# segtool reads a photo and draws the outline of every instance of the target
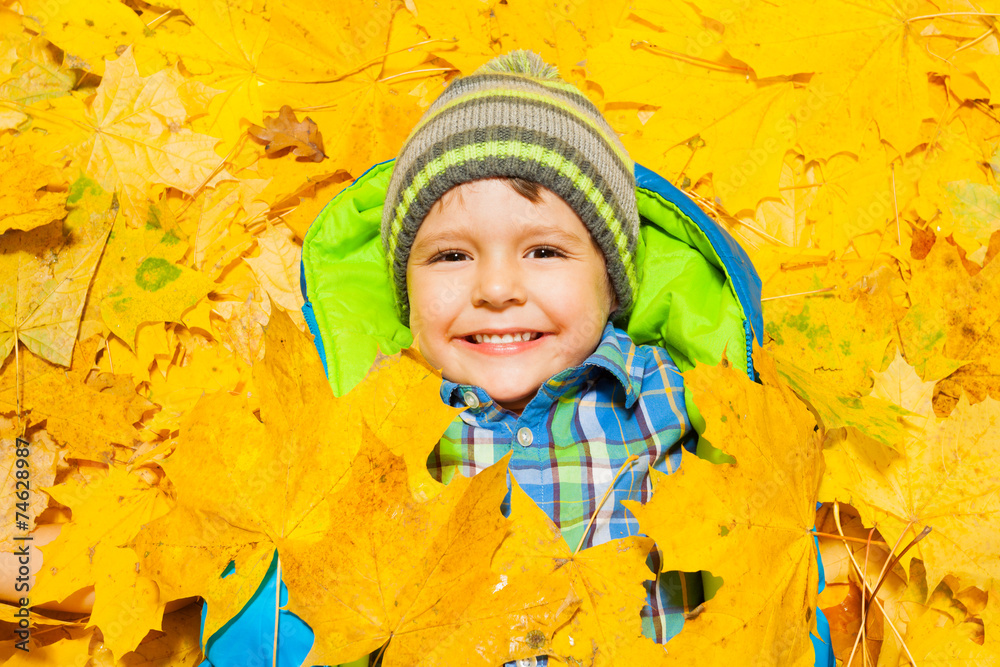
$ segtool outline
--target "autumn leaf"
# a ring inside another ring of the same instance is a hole
[[[163,230],[156,217],[150,215],[143,228],[130,228],[122,218],[117,222],[109,237],[107,248],[91,289],[88,309],[100,314],[101,319],[113,333],[131,348],[135,345],[137,327],[144,323],[179,321],[183,313],[209,292],[213,283],[205,276],[177,263],[188,249],[173,232]]]
[[[548,654],[568,663],[594,666],[622,664],[621,652],[630,648],[642,633],[640,611],[646,603],[646,591],[643,584],[654,577],[645,561],[653,543],[649,538],[634,536],[616,539],[575,553],[565,541],[561,531],[536,505],[516,482],[512,481],[511,510],[512,530],[494,557],[494,565],[513,578],[525,572],[534,580],[565,579],[580,599],[579,607],[567,623],[561,627],[550,641],[535,647],[537,654]]]
[[[117,59],[107,61],[104,76],[91,104],[89,124],[94,134],[82,148],[84,169],[106,189],[120,191],[122,204],[132,226],[137,226],[145,219],[146,199],[150,187],[172,187],[191,195],[200,189],[231,177],[214,151],[217,140],[213,137],[192,132],[184,127],[190,112],[185,106],[178,88],[182,83],[177,74],[165,69],[145,78],[139,75],[131,48],[128,48]]]
[[[926,22],[910,22],[912,17],[936,13],[939,9],[929,2],[914,2],[901,9],[889,2],[880,1],[861,5],[848,2],[813,3],[807,10],[784,2],[749,6],[726,29],[721,43],[733,56],[747,63],[761,79],[811,72],[805,94],[810,102],[804,109],[800,140],[809,154],[825,158],[842,151],[858,154],[865,130],[875,124],[882,138],[903,154],[916,146],[916,131],[923,119],[933,116],[925,76],[937,69],[920,33]],[[731,7],[726,2],[702,2],[703,13],[716,17]],[[786,19],[790,11],[796,16],[794,22]]]
[[[0,234],[12,229],[28,230],[65,217],[66,194],[56,191],[62,179],[59,170],[37,163],[30,155],[5,147],[0,149]],[[56,186],[52,192],[44,189],[50,185]]]
[[[138,475],[112,465],[105,475],[99,475],[88,482],[70,481],[44,490],[57,501],[73,510],[72,522],[63,526],[57,539],[43,547],[44,567],[38,574],[32,590],[32,599],[37,602],[60,601],[80,589],[95,585],[101,592],[96,598],[91,622],[103,627],[116,651],[125,652],[134,648],[150,628],[158,629],[162,610],[155,584],[136,572],[134,556],[129,556],[130,550],[119,549],[134,537],[143,525],[166,513],[169,508],[165,496]],[[111,628],[120,622],[122,600],[133,600],[132,604],[127,607],[132,617],[127,627]],[[123,564],[129,564],[127,571],[122,569]]]
[[[997,516],[1000,512],[1000,475],[1000,448],[997,443],[997,420],[1000,413],[1000,403],[989,398],[973,407],[963,396],[948,419],[936,419],[925,400],[912,403],[924,425],[917,437],[903,439],[898,456],[875,458],[865,446],[864,435],[850,430],[845,439],[826,449],[827,473],[823,481],[823,497],[848,502],[857,507],[867,525],[877,525],[888,539],[912,539],[927,527],[931,530],[902,559],[905,568],[914,556],[923,560],[930,585],[935,585],[947,573],[953,573],[981,586],[1000,575],[993,546],[997,539]],[[905,383],[919,388],[919,379],[910,367]]]
[[[90,355],[84,345],[79,343],[73,367],[67,371],[28,354],[21,355],[21,367],[9,362],[0,374],[0,409],[13,412],[20,406],[35,424],[45,420],[47,432],[61,444],[67,457],[109,464],[121,455],[116,455],[116,445],[131,450],[141,435],[136,425],[154,405],[135,392],[130,380],[119,376],[98,374],[90,375],[96,349],[90,346]]]
[[[817,587],[816,555],[811,534],[823,465],[820,455],[820,437],[811,414],[778,376],[773,360],[760,350],[753,358],[764,385],[754,384],[728,363],[715,367],[700,365],[683,375],[707,424],[704,436],[736,459],[735,463],[713,464],[685,453],[679,470],[667,476],[653,471],[654,495],[646,505],[624,502],[663,554],[663,568],[687,571],[707,570],[724,581],[721,589],[697,616],[686,621],[682,632],[668,643],[668,650],[676,664],[723,664],[753,657],[762,664],[812,666],[814,659],[809,637]]]
[[[938,238],[923,259],[911,261],[912,276],[908,288],[912,304],[899,326],[907,358],[912,365],[919,367],[931,364],[940,368],[941,357],[966,363],[942,380],[938,389],[941,395],[935,401],[935,411],[942,416],[947,415],[963,393],[973,404],[988,396],[1000,399],[1000,356],[996,355],[1000,347],[1000,283],[996,277],[1000,269],[1000,262],[988,261],[974,277],[963,269],[959,249],[944,239]],[[934,376],[935,368],[924,369],[924,377]]]
[[[293,316],[299,322],[303,322],[300,315],[302,306],[304,302],[300,285],[301,261],[301,246],[295,243],[290,232],[284,227],[270,227],[256,237],[260,252],[258,256],[245,259],[260,284],[271,300]]]
[[[351,393],[357,402],[366,423],[393,454],[404,459],[409,476],[408,485],[414,497],[419,500],[426,500],[440,493],[444,486],[431,477],[426,464],[427,458],[448,426],[462,410],[444,404],[440,399],[440,373],[429,366],[425,360],[410,349],[376,363],[377,372],[366,377]],[[420,415],[419,419],[408,416]]]
[[[0,287],[0,359],[7,359],[17,340],[34,353],[57,364],[69,366],[83,308],[89,285],[117,210],[114,198],[88,179],[82,177],[74,182],[67,199],[70,209],[64,225],[50,224],[27,231],[4,234],[0,239],[0,270],[7,276],[17,276],[17,280],[5,280]]]
[[[0,414],[0,479],[2,479],[0,508],[7,516],[16,517],[15,512],[19,511],[35,520],[47,506],[49,500],[45,494],[26,488],[32,485],[42,488],[54,483],[57,470],[59,447],[43,429],[34,428],[23,434],[17,421]],[[15,533],[16,522],[12,521],[0,526],[0,550],[13,553],[17,545],[11,538],[16,534],[23,534],[23,530]],[[28,483],[23,480],[18,484],[17,458],[27,459]]]
[[[265,153],[270,157],[278,157],[289,150],[298,158],[305,158],[317,163],[327,157],[323,152],[323,141],[316,124],[308,117],[299,123],[290,105],[282,105],[278,117],[264,117],[264,128],[253,124],[248,131],[251,136],[265,144]]]
[[[461,656],[471,664],[489,665],[502,662],[516,643],[527,649],[532,635],[550,636],[565,604],[569,586],[563,586],[561,594],[552,595],[546,583],[531,587],[521,600],[505,592],[506,578],[490,572],[490,558],[508,529],[499,507],[506,493],[506,458],[471,479],[458,477],[433,499],[421,503],[410,494],[406,465],[366,428],[363,446],[352,466],[351,480],[331,504],[330,527],[322,540],[287,551],[284,561],[289,590],[289,609],[315,629],[317,640],[305,661],[311,665],[345,662],[376,651],[388,641],[383,658],[384,665],[434,665],[449,656]]]
[[[777,195],[777,182],[785,152],[793,146],[797,131],[794,122],[787,120],[805,100],[790,81],[775,80],[759,83],[746,80],[747,68],[737,66],[707,67],[676,56],[672,49],[643,44],[632,47],[633,31],[620,27],[612,39],[592,49],[588,60],[591,77],[603,88],[605,103],[633,103],[636,107],[658,97],[658,92],[666,88],[674,91],[668,112],[657,112],[623,139],[634,159],[642,163],[656,165],[666,173],[677,174],[693,182],[713,171],[716,194],[730,211],[755,208],[760,198]],[[749,129],[746,120],[749,116],[755,119]]]
[[[202,594],[209,604],[204,639],[209,637],[248,602],[270,563],[274,549],[284,552],[288,542],[319,540],[328,525],[330,495],[346,481],[349,465],[360,442],[359,422],[350,416],[355,410],[348,399],[335,400],[310,342],[281,311],[274,311],[266,329],[264,362],[254,366],[254,384],[260,400],[260,419],[248,407],[245,396],[233,396],[224,390],[204,397],[188,414],[181,426],[175,453],[161,463],[176,492],[177,506],[170,514],[148,526],[136,541],[143,567],[154,573],[166,600]],[[222,580],[220,575],[232,560],[236,571]],[[206,474],[214,483],[205,485]]]
[[[0,128],[13,129],[30,119],[24,112],[28,106],[41,100],[68,95],[73,86],[74,78],[71,73],[61,69],[54,55],[48,48],[49,44],[46,39],[26,33],[20,21],[12,21],[8,15],[0,23],[0,33],[3,45],[0,49]]]

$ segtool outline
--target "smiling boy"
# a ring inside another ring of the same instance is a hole
[[[469,76],[453,80],[412,131],[396,161],[383,208],[382,237],[400,321],[408,325],[423,356],[442,372],[441,400],[466,410],[451,424],[427,462],[432,475],[447,484],[457,472],[471,477],[510,453],[509,472],[561,530],[571,549],[640,533],[637,521],[620,505],[622,500],[648,501],[651,494],[650,468],[672,473],[680,463],[680,445],[693,446],[695,436],[685,409],[682,377],[665,348],[635,344],[620,326],[627,322],[637,287],[636,252],[639,230],[633,161],[610,126],[590,100],[532,52],[519,51],[494,59]],[[662,642],[680,630],[682,611],[662,576],[647,583],[647,605],[641,613],[644,634]],[[656,552],[649,559],[654,572],[660,569]]]

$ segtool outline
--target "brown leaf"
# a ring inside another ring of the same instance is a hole
[[[322,161],[326,156],[323,150],[322,137],[315,122],[308,117],[302,122],[298,121],[291,107],[286,104],[281,107],[278,116],[264,118],[264,128],[254,124],[248,131],[251,136],[265,144],[265,153],[271,157],[278,157],[290,148],[293,155],[316,162]]]

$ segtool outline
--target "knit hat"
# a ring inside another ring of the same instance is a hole
[[[429,108],[411,132],[395,162],[383,209],[381,236],[394,286],[398,312],[403,323],[410,321],[406,282],[407,261],[418,229],[436,201],[451,188],[464,182],[493,177],[518,177],[541,184],[561,197],[579,216],[605,256],[610,281],[619,302],[611,318],[620,321],[630,313],[637,284],[635,256],[639,224],[635,194],[634,164],[613,129],[590,100],[579,89],[559,78],[557,70],[534,52],[521,50],[494,58],[467,77],[456,78]]]

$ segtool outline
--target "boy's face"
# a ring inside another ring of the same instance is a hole
[[[611,311],[617,306],[607,274],[603,255],[575,211],[550,190],[540,187],[541,203],[533,203],[518,194],[505,182],[494,178],[464,183],[447,192],[426,217],[418,231],[407,263],[407,282],[410,305],[410,324],[420,353],[451,382],[482,386],[499,405],[519,413],[549,376],[579,364],[595,350]],[[530,340],[501,342],[487,337],[530,333]]]

